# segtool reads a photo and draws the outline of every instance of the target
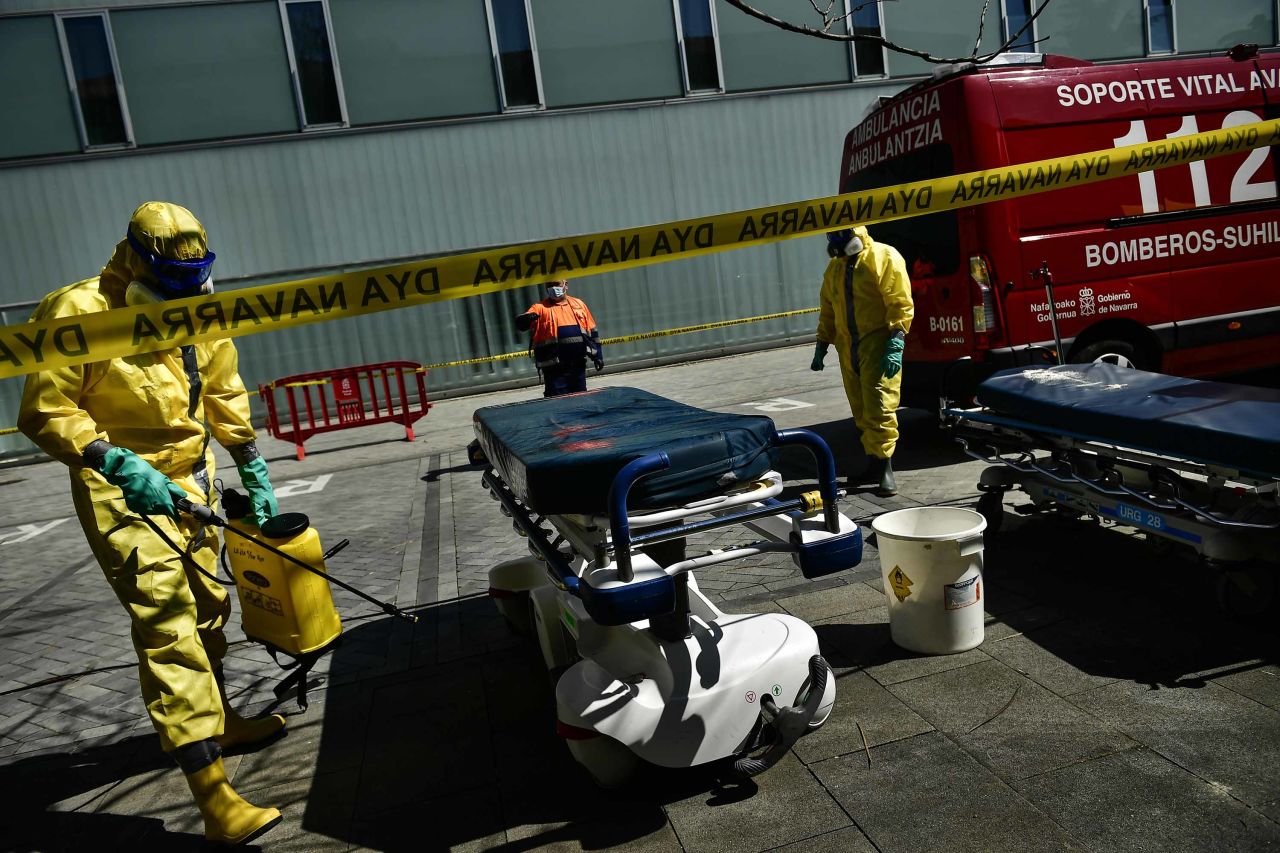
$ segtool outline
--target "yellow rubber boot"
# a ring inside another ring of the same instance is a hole
[[[218,679],[218,686],[224,710],[224,733],[213,738],[223,750],[239,746],[257,744],[272,738],[284,729],[287,724],[286,718],[278,714],[252,719],[247,719],[238,714],[231,706],[227,698],[222,679]]]
[[[223,762],[220,758],[202,769],[186,776],[189,785],[205,823],[205,836],[208,841],[233,845],[242,844],[255,838],[268,831],[281,821],[282,814],[275,808],[257,808],[240,797],[231,786],[226,776]]]

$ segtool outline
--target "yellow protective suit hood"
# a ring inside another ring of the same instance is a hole
[[[186,208],[169,202],[152,201],[141,204],[134,212],[127,228],[144,248],[156,255],[174,260],[192,260],[204,257],[208,252],[207,234],[199,220]],[[156,283],[147,263],[129,245],[127,239],[121,239],[99,277],[99,289],[112,308],[125,306],[125,293],[129,283],[136,280],[153,287]]]

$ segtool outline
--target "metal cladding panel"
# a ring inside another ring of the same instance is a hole
[[[408,258],[670,221],[836,193],[842,139],[871,99],[899,87],[844,88],[534,115],[367,132],[354,132],[0,168],[0,251],[10,274],[0,288],[0,303],[39,298],[55,287],[97,273],[122,233],[134,206],[148,199],[167,199],[187,205],[204,221],[218,259],[214,272],[223,287],[314,276]],[[814,306],[825,257],[824,243],[814,237],[575,279],[571,290],[590,304],[604,338]],[[398,358],[430,363],[523,350],[528,338],[514,331],[513,318],[538,297],[531,288],[239,338],[242,374],[250,387],[287,374]],[[605,355],[615,365],[810,334],[817,320],[804,316],[616,345]],[[523,359],[433,371],[427,382],[430,390],[459,389],[535,375],[530,361]],[[21,382],[0,381],[0,400],[16,400]]]

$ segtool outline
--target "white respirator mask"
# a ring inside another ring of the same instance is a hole
[[[548,293],[550,297],[557,300],[563,298],[567,292],[567,288],[560,286],[552,286],[548,288]]]
[[[849,257],[856,257],[864,248],[862,241],[855,235],[850,239],[845,248],[844,254]]]
[[[133,280],[128,284],[125,294],[125,303],[130,306],[143,306],[160,303],[164,301],[162,297],[144,283],[138,280]]]

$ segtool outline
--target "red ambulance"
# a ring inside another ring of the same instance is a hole
[[[1062,347],[1069,362],[1104,360],[1177,375],[1203,376],[1280,364],[1280,219],[1274,150],[1263,149],[1084,186],[871,226],[873,236],[900,249],[911,274],[916,313],[906,349],[908,399],[935,395],[945,366],[967,355],[980,372],[1044,361],[1055,345],[1044,283],[1031,273],[1046,263],[1052,275]],[[879,104],[846,136],[841,171],[841,193],[1162,139],[1280,117],[1280,55],[1241,45],[1220,56],[1099,65],[1055,55],[1011,54],[1002,65],[951,67]]]

